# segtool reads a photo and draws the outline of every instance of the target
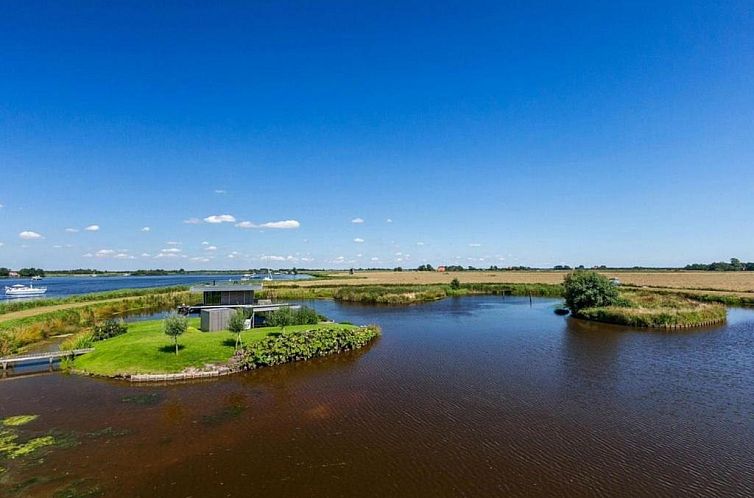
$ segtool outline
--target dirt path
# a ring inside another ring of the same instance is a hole
[[[143,296],[133,296],[129,297],[113,298],[108,299],[93,301],[69,303],[32,308],[8,313],[0,315],[0,323],[12,320],[26,318],[42,314],[59,311],[84,307],[103,303],[116,302],[135,299]]]

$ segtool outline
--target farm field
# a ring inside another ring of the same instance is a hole
[[[449,284],[454,277],[463,283],[534,283],[556,284],[561,283],[567,271],[469,271],[465,272],[369,271],[350,275],[346,272],[333,272],[327,274],[327,280],[318,279],[305,281],[275,283],[274,286],[321,286],[334,287],[346,285],[390,285]],[[754,272],[657,271],[604,271],[605,276],[619,278],[624,285],[665,289],[719,291],[747,295],[754,294]]]

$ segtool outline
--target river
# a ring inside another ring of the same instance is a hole
[[[725,326],[682,332],[639,331],[578,321],[552,313],[557,300],[484,296],[459,298],[410,307],[359,306],[326,301],[312,302],[318,311],[336,320],[380,324],[384,335],[364,350],[308,362],[285,365],[203,382],[153,386],[51,373],[0,381],[0,415],[40,414],[27,430],[72,435],[76,444],[54,449],[35,465],[12,465],[1,481],[8,496],[51,496],[54,492],[98,490],[105,496],[127,497],[284,496],[436,496],[626,495],[637,496],[754,495],[754,382],[754,310],[731,309]]]
[[[57,298],[75,295],[124,289],[174,286],[195,284],[214,281],[219,282],[230,280],[239,281],[242,275],[235,275],[190,274],[186,275],[146,276],[103,276],[95,277],[87,276],[47,277],[40,281],[32,282],[28,279],[0,279],[0,285],[7,286],[18,284],[29,285],[30,281],[35,287],[46,287],[47,291],[42,298]],[[273,280],[295,280],[312,278],[310,275],[302,274],[295,275],[276,274],[272,276]],[[6,297],[5,293],[0,293],[0,300],[8,299],[14,301],[36,299],[32,297],[16,298]],[[264,283],[263,279],[253,279],[248,283]]]

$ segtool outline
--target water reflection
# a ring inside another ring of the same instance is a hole
[[[146,386],[58,374],[0,382],[1,414],[40,413],[38,431],[52,427],[79,435],[79,445],[49,454],[39,466],[9,470],[15,481],[45,476],[24,491],[28,496],[48,496],[70,482],[96,482],[108,496],[202,496],[262,494],[266,496],[380,496],[599,495],[751,495],[754,491],[754,467],[749,456],[754,448],[754,387],[749,379],[754,363],[754,311],[733,309],[728,324],[706,331],[675,333],[640,331],[584,323],[553,314],[557,300],[473,296],[408,307],[373,307],[316,301],[316,311],[336,320],[382,325],[384,337],[367,349],[328,358],[259,370],[210,382]],[[101,432],[111,426],[107,441],[82,435]]]

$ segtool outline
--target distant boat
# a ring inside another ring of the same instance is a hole
[[[272,281],[273,279],[272,274],[270,270],[268,270],[268,274],[262,279],[265,281]]]
[[[93,277],[97,277],[98,275],[95,273],[93,273],[89,276]]]
[[[15,297],[19,297],[41,295],[47,292],[47,287],[38,287],[36,288],[32,285],[26,286],[21,284],[17,284],[12,286],[5,286],[5,292],[6,296]]]
[[[254,275],[247,273],[241,277],[241,281],[248,281],[255,277],[254,276]]]
[[[35,275],[31,277],[31,280],[38,281],[38,280],[42,280],[43,277],[39,275]]]

